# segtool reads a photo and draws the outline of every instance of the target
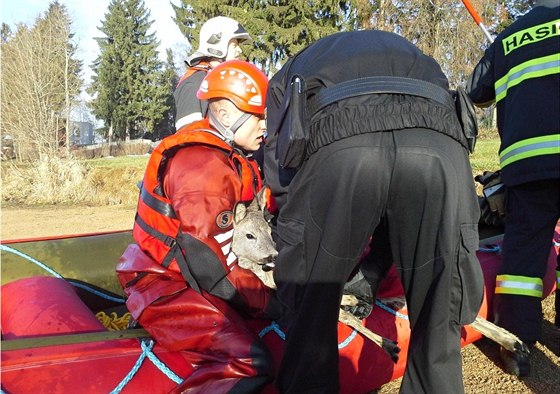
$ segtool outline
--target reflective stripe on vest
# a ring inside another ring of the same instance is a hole
[[[527,158],[552,154],[560,154],[560,134],[554,134],[552,135],[548,135],[526,139],[515,143],[509,146],[500,153],[500,164],[502,169],[509,164]]]
[[[557,289],[560,289],[560,271],[557,270],[556,273]]]
[[[495,82],[495,91],[496,103],[505,98],[507,94],[508,89],[517,85],[526,80],[554,74],[560,74],[560,53],[556,53],[551,55],[527,61],[516,66],[509,70],[507,74]]]
[[[204,118],[201,112],[194,112],[190,114],[182,117],[177,120],[175,124],[176,130],[178,130],[182,127],[196,121],[200,120]]]
[[[543,282],[541,278],[536,278],[512,275],[497,275],[496,281],[495,294],[504,294],[530,296],[542,298],[543,292]]]

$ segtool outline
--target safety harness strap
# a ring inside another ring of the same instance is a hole
[[[429,82],[412,78],[404,77],[381,76],[360,78],[338,83],[330,87],[321,89],[318,94],[308,100],[309,114],[311,117],[323,108],[337,101],[352,97],[376,93],[381,94],[403,94],[417,96],[432,100],[454,111],[455,109],[455,104],[448,90]]]
[[[182,250],[176,239],[161,232],[148,225],[138,214],[136,214],[135,221],[143,231],[164,243],[171,248],[162,262],[162,266],[168,268],[172,261],[175,259],[183,277],[188,284],[199,293],[201,292],[200,287],[191,272],[189,266],[186,255]]]
[[[159,240],[167,246],[172,247],[176,241],[173,237],[167,235],[157,230],[146,223],[140,216],[141,215],[136,214],[135,221],[143,231],[150,235]]]
[[[177,217],[171,205],[171,204],[165,202],[157,199],[150,194],[144,187],[141,187],[141,198],[144,202],[144,203],[157,212],[163,215],[172,219],[177,219]]]

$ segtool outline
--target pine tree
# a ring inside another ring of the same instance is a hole
[[[179,79],[179,77],[175,68],[173,51],[169,47],[166,51],[166,60],[162,76],[161,84],[167,87],[167,96],[166,105],[170,107],[164,114],[164,116],[154,131],[152,138],[154,140],[159,140],[176,132],[175,125],[174,100],[173,93]]]
[[[169,108],[166,102],[168,95],[167,87],[161,84],[162,64],[158,58],[157,50],[158,43],[154,34],[147,33],[154,21],[149,21],[150,13],[145,7],[143,0],[112,0],[100,29],[106,37],[96,38],[100,48],[100,55],[93,65],[94,76],[89,92],[95,96],[91,103],[93,113],[104,121],[109,137],[119,139],[137,138],[154,129]]]
[[[349,0],[345,1],[323,0],[316,1],[262,0],[181,0],[174,8],[176,16],[175,21],[181,31],[192,45],[191,52],[198,48],[198,36],[200,28],[207,19],[220,15],[232,17],[240,22],[255,40],[244,48],[246,59],[260,66],[270,75],[290,57],[321,37],[341,31],[364,29],[376,29],[394,32],[404,37],[416,45],[425,53],[435,58],[442,67],[453,87],[463,84],[488,44],[461,2],[444,0],[420,0],[412,2],[387,0]],[[528,11],[527,0],[508,0],[504,2],[491,2],[480,0],[471,0],[491,31],[500,32],[519,15]]]
[[[173,5],[176,16],[174,20],[191,45],[193,52],[198,46],[198,34],[203,23],[210,18],[217,16],[228,16],[240,22],[251,35],[254,41],[249,45],[244,45],[244,51],[248,60],[261,66],[265,72],[270,73],[274,72],[276,66],[281,64],[289,57],[294,55],[302,49],[321,37],[340,31],[356,27],[358,13],[354,5],[355,1],[336,1],[332,0],[295,2],[288,0],[267,1],[260,0],[181,0],[180,5]]]

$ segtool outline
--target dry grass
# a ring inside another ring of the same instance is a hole
[[[133,162],[127,158],[120,159],[103,159],[108,162],[112,161],[111,165],[104,166],[97,163],[91,164],[86,161],[73,158],[44,158],[34,163],[22,163],[8,162],[2,163],[2,188],[1,192],[3,205],[74,205],[78,204],[99,205],[135,204],[137,200],[138,190],[136,185],[143,177],[147,156],[139,157]],[[123,165],[112,164],[119,161],[127,164]]]

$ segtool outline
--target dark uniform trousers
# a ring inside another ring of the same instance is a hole
[[[551,246],[556,224],[560,217],[560,179],[548,179],[507,187],[505,226],[502,255],[502,264],[498,273],[534,278],[543,278],[546,274]],[[543,319],[541,297],[507,294],[496,294],[494,298],[494,321],[500,326],[505,328],[520,337],[523,341],[531,343],[541,339]],[[558,306],[555,313],[560,313]],[[560,296],[557,292],[556,297]]]
[[[395,131],[370,133],[349,137],[325,146],[312,155],[300,170],[290,185],[287,204],[281,211],[278,222],[279,254],[274,274],[280,299],[290,308],[283,323],[288,327],[288,335],[277,384],[282,393],[338,393],[337,321],[343,286],[355,267],[370,237],[381,222],[387,228],[393,257],[405,289],[412,332],[407,365],[401,389],[405,393],[463,393],[460,345],[460,327],[473,321],[481,305],[483,293],[482,272],[475,253],[478,246],[478,228],[479,211],[467,151],[457,142],[443,134],[425,129],[408,129]],[[314,337],[314,347],[309,346],[308,337]]]

